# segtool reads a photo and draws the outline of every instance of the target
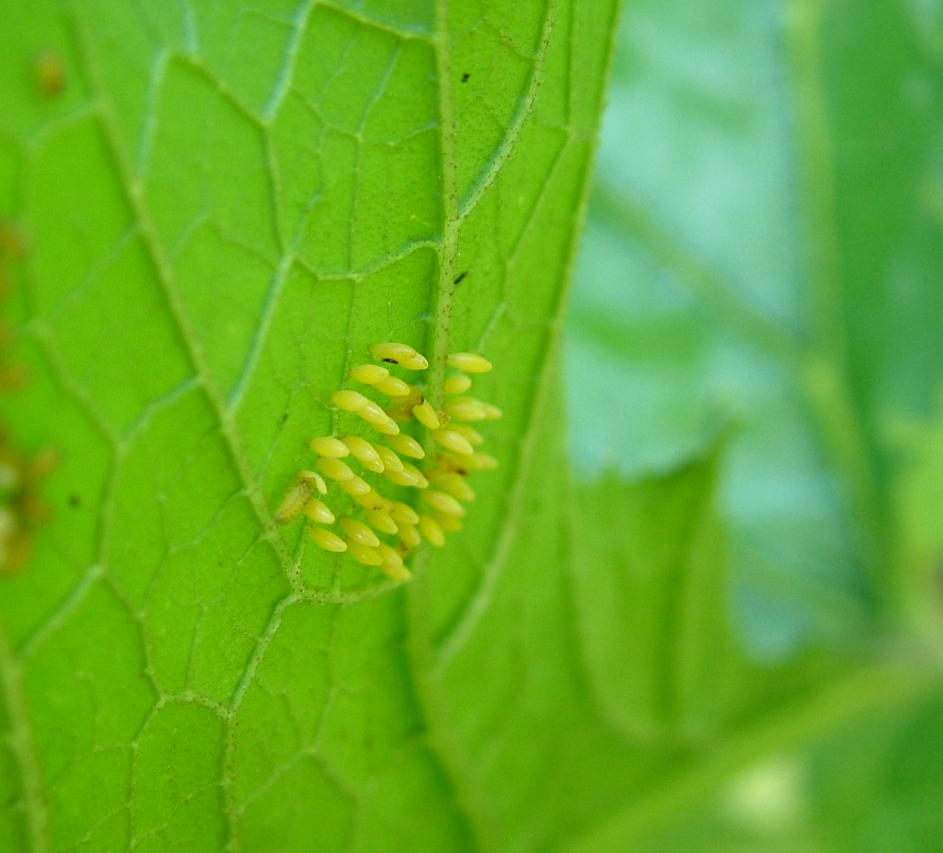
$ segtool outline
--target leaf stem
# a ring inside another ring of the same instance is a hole
[[[432,403],[437,409],[441,403],[441,392],[449,349],[452,300],[455,290],[454,273],[461,219],[459,208],[455,155],[455,129],[453,112],[452,85],[448,23],[448,3],[440,2],[436,4],[436,33],[434,46],[438,79],[442,185],[442,218],[441,241],[438,253],[438,282],[433,317],[434,324],[432,354],[429,377],[426,387]]]

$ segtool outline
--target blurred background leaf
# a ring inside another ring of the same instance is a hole
[[[943,793],[938,701],[922,698],[939,677],[941,610],[940,397],[943,386],[943,248],[940,213],[943,14],[935,2],[723,2],[633,0],[624,6],[590,212],[568,316],[565,365],[572,455],[581,484],[574,511],[588,542],[575,550],[598,557],[575,562],[582,645],[593,684],[614,724],[627,728],[651,717],[652,677],[673,678],[660,695],[693,693],[703,703],[727,690],[727,749],[764,718],[772,724],[752,745],[769,754],[726,784],[718,780],[657,816],[640,802],[602,822],[573,850],[937,850]],[[729,561],[714,562],[714,578],[730,571],[724,594],[703,594],[692,609],[689,585],[674,586],[667,607],[688,616],[679,623],[666,616],[659,580],[696,577],[694,551],[657,572],[649,565],[658,553],[679,553],[697,530],[720,524]],[[676,500],[659,499],[713,452],[717,458],[717,493],[678,534]],[[686,627],[714,677],[706,689],[692,691],[702,674],[649,663],[666,648],[684,649]],[[725,632],[704,615],[730,604],[734,647],[743,660],[730,659]],[[784,744],[763,707],[777,709],[798,725]],[[625,530],[617,546],[600,533],[604,526]],[[683,713],[673,736],[685,737]]]

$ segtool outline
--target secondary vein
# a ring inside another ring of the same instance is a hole
[[[0,690],[10,721],[9,745],[20,774],[24,807],[31,850],[35,853],[48,853],[50,848],[47,810],[42,787],[42,776],[29,719],[22,678],[22,671],[10,646],[5,632],[0,624]]]

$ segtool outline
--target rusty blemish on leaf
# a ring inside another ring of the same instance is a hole
[[[36,86],[41,94],[48,100],[60,95],[66,86],[67,78],[64,64],[60,56],[53,51],[48,49],[37,53],[33,61],[33,74]]]
[[[0,422],[0,575],[9,575],[18,571],[29,558],[34,529],[49,518],[49,509],[39,495],[39,485],[56,464],[56,454],[48,449],[36,454],[26,453],[15,445],[4,423]],[[0,301],[8,296],[12,264],[25,256],[26,248],[21,232],[8,222],[0,220]],[[9,355],[12,342],[12,331],[5,325],[0,325],[0,394],[11,392],[22,386],[26,379],[26,373],[22,366],[10,362]]]

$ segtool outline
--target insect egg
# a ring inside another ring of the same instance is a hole
[[[372,423],[372,424],[377,431],[385,435],[396,435],[400,433],[400,428],[392,418],[387,416],[384,422]]]
[[[498,460],[489,454],[475,451],[469,459],[470,467],[480,470],[490,470],[498,467]]]
[[[320,456],[331,458],[342,458],[348,456],[350,452],[348,446],[338,439],[331,437],[312,438],[309,442],[309,447]]]
[[[411,548],[419,545],[421,541],[421,536],[416,526],[412,524],[399,524],[399,534],[401,541]],[[418,515],[417,522],[418,524]]]
[[[376,548],[368,546],[354,540],[348,540],[347,544],[350,555],[359,562],[366,565],[380,566],[383,560]]]
[[[352,478],[338,481],[338,485],[345,491],[353,496],[368,494],[371,490],[370,485],[360,477],[354,475]]]
[[[414,358],[400,360],[400,364],[407,369],[419,371],[427,369],[429,365],[425,357],[417,353]]]
[[[468,397],[459,397],[455,399],[446,401],[444,405],[445,411],[451,416],[459,420],[472,421],[477,421],[487,419],[487,410],[484,404],[474,398]]]
[[[436,512],[435,519],[444,532],[455,532],[462,529],[462,523],[459,517],[448,513]]]
[[[397,502],[393,502],[391,510],[391,517],[397,522],[408,525],[417,525],[419,518],[418,514],[409,506],[403,503]]]
[[[468,476],[470,472],[478,470],[489,470],[495,468],[498,464],[496,459],[488,454],[481,452],[476,452],[470,455],[453,454],[453,459],[451,463],[454,467],[448,468],[463,476]]]
[[[428,400],[425,400],[413,409],[414,416],[425,426],[429,429],[436,430],[441,426],[435,410]]]
[[[366,509],[371,510],[391,511],[393,502],[384,498],[372,489],[370,492],[360,495],[353,495],[354,500]]]
[[[424,478],[420,474],[405,470],[397,471],[388,468],[383,475],[394,484],[403,486],[420,488]]]
[[[367,546],[375,547],[379,544],[379,540],[374,532],[366,525],[354,519],[348,517],[344,517],[339,520],[339,524],[351,540]]]
[[[348,546],[340,537],[323,527],[308,527],[307,531],[312,540],[320,547],[325,550],[338,553],[346,551]]]
[[[404,421],[409,420],[412,416],[412,408],[399,401],[398,400],[397,405],[386,408],[386,414],[396,421]]]
[[[367,404],[355,413],[380,432],[384,434],[398,434],[400,430],[394,421],[375,403],[369,400]]]
[[[310,498],[306,503],[303,509],[305,515],[314,521],[324,524],[332,524],[335,520],[335,516],[325,504],[316,498]]]
[[[465,479],[453,472],[448,472],[440,471],[429,475],[437,487],[446,491],[455,497],[461,500],[469,501],[475,499],[475,493],[468,484]]]
[[[389,343],[374,344],[369,349],[370,353],[375,357],[382,360],[397,364],[412,370],[425,370],[428,366],[428,361],[413,348],[401,343],[387,342]]]
[[[490,371],[493,366],[491,362],[479,355],[470,353],[452,353],[447,358],[447,363],[454,368],[470,373],[484,373]]]
[[[402,559],[398,566],[388,561],[384,560],[379,569],[384,572],[389,577],[394,580],[401,581],[407,581],[411,579],[412,575],[411,571],[402,564]]]
[[[409,385],[403,381],[395,377],[391,376],[381,381],[376,383],[374,387],[379,391],[391,398],[401,398],[409,396],[411,392]]]
[[[369,385],[374,385],[386,379],[389,375],[389,370],[381,366],[372,364],[363,364],[352,369],[349,374],[350,378],[358,382]]]
[[[402,434],[388,438],[388,443],[393,449],[406,456],[417,459],[423,459],[425,456],[425,452],[420,444],[410,436]]]
[[[481,445],[484,441],[484,437],[473,428],[465,424],[453,424],[450,428],[465,438],[471,445],[476,446]]]
[[[375,528],[383,533],[394,534],[398,533],[398,526],[391,515],[381,510],[370,510],[368,509],[365,514],[368,522]]]
[[[378,453],[370,443],[361,437],[355,436],[347,436],[341,440],[349,449],[353,456],[359,460],[361,464],[369,470],[378,473],[382,473],[384,466]]]
[[[428,490],[422,494],[421,500],[440,512],[460,517],[464,516],[466,512],[465,508],[452,496],[444,492],[433,490]]]
[[[380,543],[377,548],[386,563],[388,561],[401,567],[403,564],[402,558],[386,543]]]
[[[405,344],[393,342],[387,342],[371,345],[369,349],[370,354],[379,359],[397,362],[400,357],[414,357],[417,353],[413,348]]]
[[[376,444],[375,449],[385,467],[385,469],[400,472],[403,470],[403,462],[395,452],[384,446]]]
[[[332,393],[331,398],[332,402],[339,408],[346,411],[357,413],[371,402],[368,398],[358,392],[346,389]]]
[[[428,488],[429,482],[421,471],[410,463],[404,463],[404,469],[403,473],[414,478],[416,487],[422,489]]]
[[[391,547],[385,543],[381,543],[377,549],[382,559],[381,570],[390,577],[396,580],[407,580],[411,577],[411,573],[404,565],[402,557]]]
[[[445,544],[445,536],[440,526],[430,517],[422,514],[419,518],[418,528],[420,532],[425,539],[435,546],[440,547]]]
[[[317,461],[317,465],[326,476],[333,480],[337,481],[350,480],[355,476],[352,470],[344,463],[337,459],[321,457]]]
[[[461,374],[451,377],[444,382],[443,391],[447,394],[459,394],[464,393],[470,389],[472,384],[471,378],[464,374]]]
[[[459,454],[470,455],[474,452],[472,445],[460,434],[454,430],[450,429],[435,430],[431,434],[434,441],[442,446]]]
[[[385,421],[388,417],[381,407],[375,402],[368,400],[367,403],[361,406],[356,413],[364,419],[371,423]]]

